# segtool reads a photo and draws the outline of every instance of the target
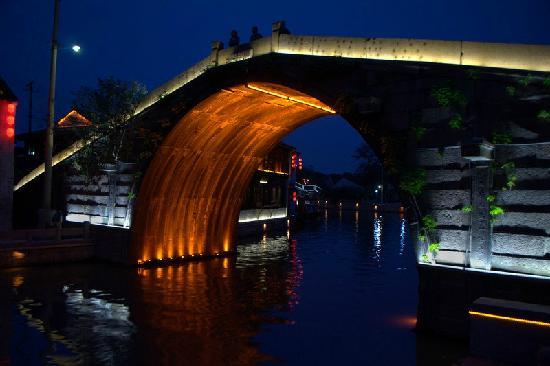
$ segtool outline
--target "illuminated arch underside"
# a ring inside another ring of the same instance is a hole
[[[283,137],[296,128],[312,120],[335,112],[330,107],[311,97],[283,86],[266,83],[255,83],[222,90],[203,101],[186,114],[174,127],[157,151],[145,175],[138,197],[138,204],[133,224],[133,241],[134,257],[139,261],[174,258],[191,255],[216,254],[232,250],[234,230],[237,222],[243,195],[255,171],[264,157]]]

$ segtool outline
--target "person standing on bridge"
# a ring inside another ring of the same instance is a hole
[[[262,35],[258,32],[258,28],[257,26],[253,26],[251,31],[250,42],[252,42],[262,38]]]
[[[240,41],[236,30],[232,30],[231,33],[231,37],[228,43],[229,48],[230,47],[234,47],[239,45]]]

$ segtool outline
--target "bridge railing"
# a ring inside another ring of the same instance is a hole
[[[273,26],[272,35],[250,43],[249,48],[236,52],[237,48],[233,47],[223,49],[220,42],[214,42],[211,54],[171,80],[165,83],[146,96],[136,109],[134,116],[138,115],[157,102],[201,75],[211,68],[271,53],[366,59],[389,61],[437,63],[507,69],[550,72],[550,45],[530,45],[432,40],[369,38],[334,37],[281,34],[285,24],[277,21]],[[80,140],[53,157],[53,166],[73,155],[89,143],[90,141]],[[43,163],[21,179],[14,187],[15,191],[42,174],[44,170]]]

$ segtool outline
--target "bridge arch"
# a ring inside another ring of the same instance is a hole
[[[218,90],[190,110],[176,123],[155,154],[146,172],[138,195],[139,199],[133,223],[133,250],[138,262],[194,256],[222,254],[233,250],[233,239],[243,195],[250,180],[265,156],[282,138],[297,128],[320,117],[337,113],[332,107],[309,95],[289,87],[269,82],[249,82]]]

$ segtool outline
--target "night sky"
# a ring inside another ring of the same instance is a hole
[[[211,40],[221,40],[227,43],[231,29],[237,29],[242,41],[247,41],[251,25],[258,25],[262,34],[269,35],[273,20],[284,19],[292,33],[343,36],[424,38],[433,39],[550,44],[550,0],[513,1],[509,0],[446,1],[438,0],[414,1],[408,0],[354,1],[350,0],[301,2],[293,0],[239,2],[235,1],[173,0],[61,0],[59,36],[60,47],[68,47],[77,42],[82,48],[81,54],[75,55],[68,48],[58,53],[58,68],[56,114],[58,118],[68,112],[73,98],[72,92],[82,85],[94,86],[98,77],[114,76],[121,79],[139,81],[151,90],[180,73],[209,53]],[[27,127],[27,95],[24,84],[35,80],[34,128],[42,128],[46,119],[51,27],[54,0],[0,0],[0,32],[3,42],[0,58],[0,73],[20,99],[17,132],[24,132]],[[339,117],[331,117],[306,125],[285,139],[303,152],[306,164],[326,172],[352,171],[356,165],[351,155],[362,139]]]

